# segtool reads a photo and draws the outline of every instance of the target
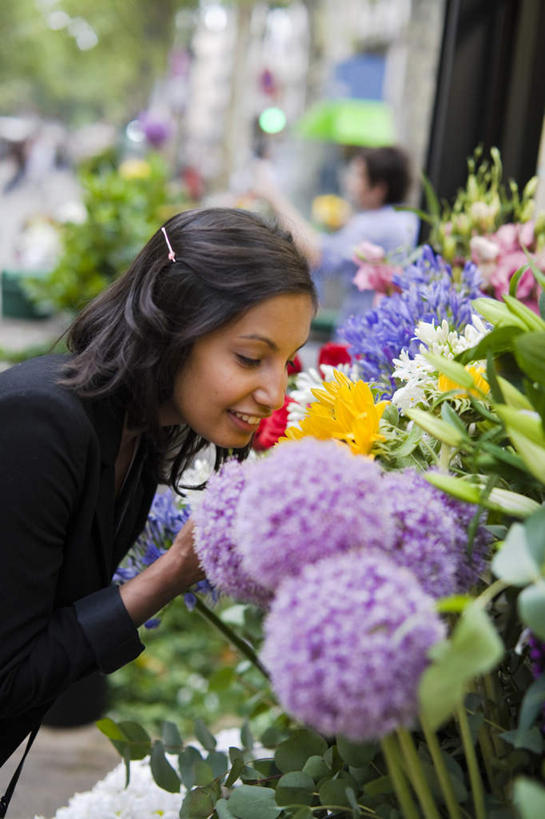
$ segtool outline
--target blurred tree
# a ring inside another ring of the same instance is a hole
[[[46,117],[57,117],[72,125],[102,117],[118,123],[145,106],[154,81],[164,73],[170,48],[174,40],[175,16],[180,8],[197,6],[198,0],[65,0],[18,0],[0,3],[0,32],[2,39],[0,54],[0,112],[5,113],[21,113],[31,111]]]

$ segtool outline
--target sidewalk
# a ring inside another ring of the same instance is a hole
[[[65,729],[42,727],[27,758],[7,815],[7,819],[32,819],[36,816],[52,819],[59,808],[67,805],[71,796],[75,793],[89,790],[110,771],[119,764],[121,759],[107,738],[103,736],[95,724],[82,727]],[[0,770],[0,792],[3,793],[21,756],[21,748]]]

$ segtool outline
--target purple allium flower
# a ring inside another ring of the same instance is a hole
[[[241,564],[241,555],[233,537],[233,523],[242,492],[246,483],[245,468],[235,459],[226,462],[220,470],[209,478],[202,500],[194,511],[195,533],[194,538],[196,551],[207,578],[218,590],[238,600],[253,603],[264,608],[268,606],[270,599],[270,593],[248,576]]]
[[[392,377],[393,359],[398,357],[402,350],[408,350],[413,357],[419,350],[420,342],[415,338],[414,331],[419,321],[438,324],[445,318],[452,329],[459,329],[471,322],[471,300],[481,295],[479,270],[473,263],[468,262],[461,273],[455,275],[449,265],[428,246],[424,246],[419,259],[394,277],[394,282],[402,291],[381,300],[378,306],[362,315],[350,317],[338,333],[349,343],[351,356],[356,359],[362,378],[377,387],[385,398],[391,396],[396,387]]]
[[[471,549],[468,549],[468,528],[477,507],[455,500],[427,482],[423,474],[411,469],[403,471],[384,473],[383,484],[393,506],[396,535],[391,552],[393,560],[413,571],[426,592],[435,598],[468,591],[475,584],[486,565],[486,558],[491,537],[484,527],[479,524]]]
[[[440,493],[415,470],[385,473],[383,477],[383,490],[388,496],[393,506],[393,516],[395,524],[395,539],[388,552],[396,563],[410,569],[416,576],[425,592],[436,598],[453,594],[457,587],[456,575],[459,557],[454,547],[454,536],[450,519],[450,514],[445,502],[445,496]]]
[[[461,593],[469,591],[476,583],[487,566],[490,555],[490,545],[493,538],[482,522],[486,517],[486,512],[483,511],[472,543],[468,544],[468,530],[477,510],[476,506],[459,500],[443,493],[437,487],[435,491],[443,496],[446,507],[449,511],[452,521],[452,530],[454,542],[454,550],[458,557],[456,577],[456,592]]]
[[[274,591],[284,578],[298,573],[307,564],[336,553],[345,552],[355,547],[388,548],[392,541],[393,531],[389,502],[381,488],[381,468],[366,456],[352,454],[347,446],[331,440],[323,441],[308,437],[295,442],[285,442],[274,448],[269,456],[249,466],[246,487],[241,497],[235,524],[235,534],[246,571],[264,586]]]
[[[428,664],[427,655],[431,646],[445,636],[445,629],[435,610],[433,599],[425,593],[412,573],[397,565],[382,552],[353,551],[347,554],[329,557],[305,568],[299,578],[287,578],[279,588],[265,622],[265,639],[262,658],[271,675],[272,685],[283,708],[296,718],[327,735],[340,733],[357,742],[378,739],[400,726],[411,726],[418,712],[418,685],[420,676]]]

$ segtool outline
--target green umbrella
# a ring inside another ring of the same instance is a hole
[[[323,100],[313,105],[296,124],[296,132],[303,137],[349,145],[370,146],[392,145],[395,141],[392,108],[382,101],[350,98]]]

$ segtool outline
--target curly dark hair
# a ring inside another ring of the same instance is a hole
[[[175,376],[187,359],[196,339],[236,319],[256,304],[279,294],[308,294],[316,308],[317,299],[307,262],[296,248],[291,235],[247,211],[227,207],[185,211],[172,217],[164,225],[176,257],[175,262],[169,261],[165,238],[160,228],[150,239],[127,271],[86,307],[74,321],[67,333],[67,345],[72,355],[66,367],[62,383],[86,398],[121,397],[127,409],[129,426],[142,429],[153,445],[159,478],[165,480],[176,490],[181,474],[198,452],[209,443],[188,427],[159,427],[158,409],[171,397]],[[216,469],[229,452],[216,446]],[[248,455],[246,448],[235,453],[241,459]]]

